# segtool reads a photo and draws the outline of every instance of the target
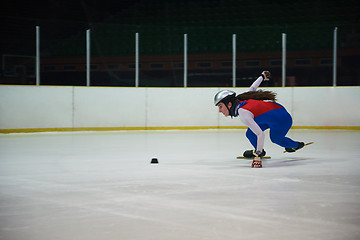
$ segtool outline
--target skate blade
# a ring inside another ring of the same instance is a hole
[[[249,158],[241,156],[238,156],[237,159],[246,159],[253,160],[253,158]],[[265,157],[261,157],[261,159],[271,159],[271,157],[269,156],[263,156]]]

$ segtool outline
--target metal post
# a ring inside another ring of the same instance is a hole
[[[36,85],[40,85],[40,27],[38,26],[36,26]]]
[[[286,81],[286,33],[282,33],[282,87],[285,87]]]
[[[232,71],[233,79],[233,87],[236,87],[236,34],[233,34],[233,38],[232,42],[233,46],[233,64],[232,68],[233,72]]]
[[[187,87],[187,34],[184,34],[184,87]]]
[[[335,27],[333,37],[333,86],[336,86],[337,84],[337,27]]]
[[[135,87],[139,87],[139,33],[136,33],[135,36]]]
[[[87,30],[86,31],[86,86],[90,86],[90,29],[89,29]]]

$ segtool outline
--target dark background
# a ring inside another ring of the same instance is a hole
[[[281,69],[278,63],[281,58],[281,32],[287,32],[288,52],[287,85],[308,86],[327,86],[332,84],[332,34],[335,27],[339,28],[338,51],[338,85],[360,85],[359,66],[360,32],[359,1],[317,0],[290,1],[280,0],[273,1],[227,0],[187,0],[181,1],[167,0],[146,0],[100,1],[96,0],[68,1],[51,0],[47,1],[1,1],[0,14],[1,25],[0,55],[35,56],[35,26],[40,26],[41,46],[41,74],[42,84],[55,85],[84,85],[85,72],[84,67],[85,55],[84,42],[86,29],[91,29],[92,39],[91,45],[92,65],[92,85],[113,86],[132,86],[134,79],[134,33],[140,32],[140,65],[141,86],[182,86],[183,70],[181,65],[183,50],[183,33],[189,33],[189,53],[189,86],[231,86],[231,33],[237,33],[237,86],[245,86],[265,68],[274,72],[273,86],[278,86],[281,79]],[[2,67],[0,84],[34,84],[34,58],[6,57],[6,68]],[[4,57],[1,60],[3,66]]]

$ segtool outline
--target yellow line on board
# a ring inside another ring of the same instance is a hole
[[[15,129],[0,129],[0,133],[25,133],[48,132],[65,132],[86,131],[128,131],[151,130],[195,130],[226,129],[248,129],[244,126],[189,126],[177,127],[172,127],[91,127],[69,128],[37,128]],[[303,129],[324,130],[360,130],[360,126],[293,126],[292,129]]]
[[[319,130],[323,129],[328,130],[360,130],[360,126],[293,126],[292,129],[312,129]]]

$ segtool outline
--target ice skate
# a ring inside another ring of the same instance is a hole
[[[254,154],[255,152],[255,150],[247,150],[243,153],[243,157],[246,158],[253,158],[257,156]],[[261,158],[265,156],[266,154],[265,150],[264,149],[260,155],[258,156],[261,157]]]
[[[303,142],[297,142],[299,143],[298,146],[299,147],[293,148],[285,148],[285,152],[290,152],[288,153],[294,152],[304,147],[305,145],[305,143]]]

